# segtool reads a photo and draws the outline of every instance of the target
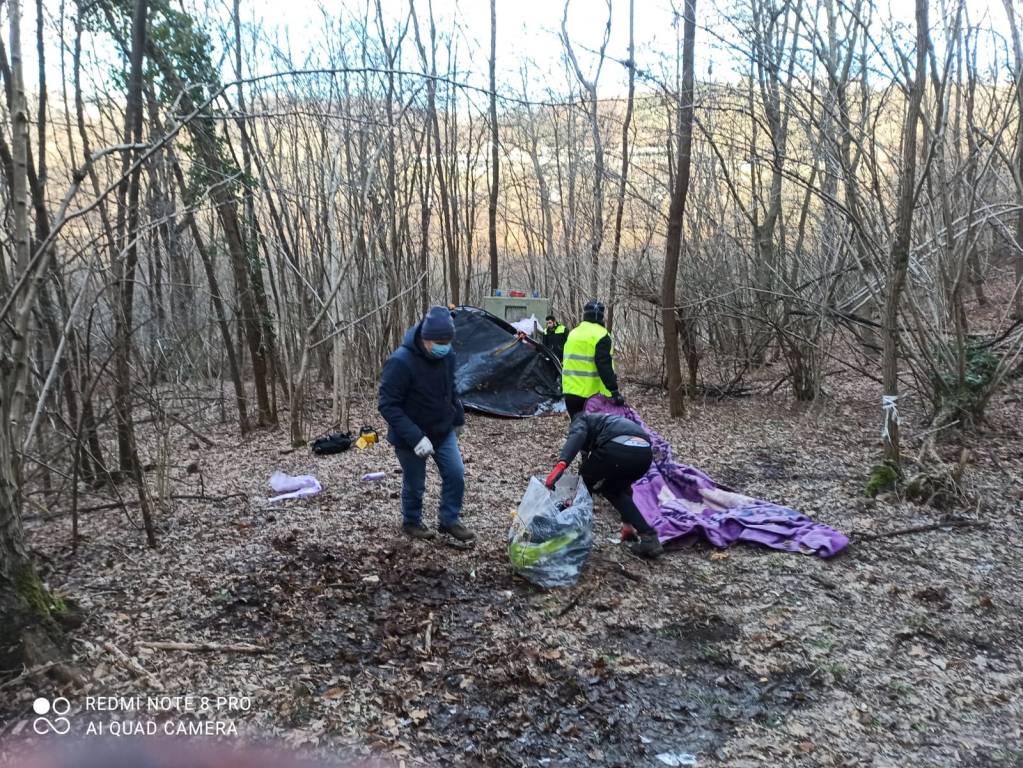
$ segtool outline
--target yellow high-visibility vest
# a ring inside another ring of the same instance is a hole
[[[595,361],[595,349],[598,342],[608,335],[607,329],[596,323],[585,321],[576,326],[569,334],[565,342],[562,373],[562,393],[587,398],[599,393],[608,396],[612,395],[600,377]]]

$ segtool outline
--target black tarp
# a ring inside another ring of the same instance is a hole
[[[458,393],[466,408],[493,415],[520,418],[540,415],[562,409],[560,366],[553,352],[530,338],[517,342],[515,327],[495,316],[475,307],[459,307],[452,312],[456,331],[453,345],[456,358],[455,382]]]

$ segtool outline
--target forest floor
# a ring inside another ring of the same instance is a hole
[[[639,560],[615,543],[619,524],[603,501],[597,503],[595,548],[576,587],[543,592],[512,574],[505,547],[510,517],[531,475],[547,473],[568,424],[565,415],[516,422],[470,415],[462,443],[467,472],[465,520],[480,536],[468,552],[401,537],[397,501],[401,478],[393,452],[386,444],[326,457],[282,450],[287,432],[258,433],[241,442],[229,424],[206,431],[211,449],[176,429],[174,463],[199,469],[175,481],[174,493],[224,500],[177,500],[157,515],[159,549],[147,550],[143,533],[119,510],[83,515],[80,549],[71,555],[68,517],[30,523],[31,544],[46,561],[49,586],[79,604],[87,619],[75,633],[76,662],[89,682],[70,692],[72,734],[84,735],[87,722],[139,715],[85,711],[87,696],[193,695],[250,697],[250,710],[199,714],[231,723],[240,738],[344,757],[376,756],[394,765],[541,766],[793,766],[1022,766],[1023,752],[1023,388],[1019,380],[992,401],[989,424],[965,439],[971,458],[962,481],[969,500],[951,511],[863,493],[866,474],[880,453],[878,387],[832,377],[827,397],[808,407],[783,394],[694,403],[684,421],[670,421],[663,393],[628,390],[633,406],[674,445],[676,456],[745,493],[792,506],[851,535],[848,551],[828,560],[740,545],[724,552],[693,542],[653,563]],[[0,733],[10,748],[29,733],[37,681],[22,680],[1,690]],[[325,490],[313,498],[268,505],[268,478],[273,470],[316,475]],[[352,423],[382,426],[369,398],[357,404]],[[920,415],[908,403],[902,409],[910,455]],[[147,643],[213,643],[212,649],[168,650]],[[360,483],[364,472],[386,471],[380,483]],[[891,533],[940,521],[948,525],[921,532]],[[216,649],[230,644],[252,644],[254,652]],[[959,445],[942,448],[948,461],[959,456]],[[431,471],[429,498],[437,499],[436,473]]]

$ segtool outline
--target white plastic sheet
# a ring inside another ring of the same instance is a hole
[[[656,759],[660,762],[672,768],[680,768],[688,766],[694,766],[698,765],[696,756],[690,753],[674,752],[665,752],[657,755]]]
[[[540,324],[535,315],[529,317],[510,324],[517,330],[531,336],[536,331]]]
[[[268,502],[276,502],[281,500],[306,497],[318,494],[322,489],[320,483],[314,476],[308,475],[292,476],[280,471],[275,471],[269,481],[270,488],[279,494],[271,498]]]

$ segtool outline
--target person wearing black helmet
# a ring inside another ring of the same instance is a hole
[[[568,334],[564,348],[562,379],[562,391],[570,418],[583,410],[587,399],[597,394],[602,394],[612,399],[616,405],[624,405],[625,401],[619,389],[613,362],[613,352],[610,335],[604,326],[604,304],[595,300],[589,300],[584,307],[583,321]]]

